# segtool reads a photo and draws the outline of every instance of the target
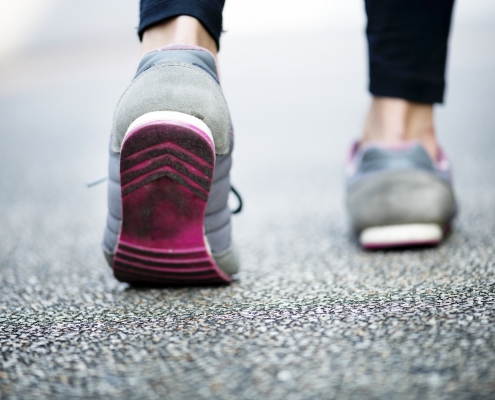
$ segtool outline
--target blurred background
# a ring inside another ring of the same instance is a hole
[[[226,5],[220,56],[222,81],[234,120],[236,135],[234,181],[246,198],[248,218],[240,218],[238,231],[246,243],[254,240],[262,226],[284,222],[298,226],[301,220],[315,218],[340,237],[348,231],[343,211],[343,164],[349,143],[360,134],[368,102],[364,7],[362,0],[310,0],[303,2],[292,0],[263,0],[239,1],[229,0]],[[81,261],[86,260],[98,245],[105,217],[106,184],[88,191],[83,183],[106,173],[107,145],[113,110],[120,95],[132,77],[138,60],[139,44],[137,33],[139,0],[3,0],[0,4],[0,178],[3,227],[11,232],[23,224],[31,228],[34,221],[56,237],[51,242],[60,242],[58,235],[65,231],[88,240],[86,248],[80,242],[71,244],[81,251]],[[456,167],[459,191],[469,199],[469,193],[487,188],[480,201],[493,199],[492,154],[495,141],[493,106],[495,98],[495,8],[491,0],[460,1],[456,4],[450,48],[446,105],[438,107],[438,133]],[[15,241],[35,246],[28,237],[29,228]],[[293,209],[300,209],[297,218]]]

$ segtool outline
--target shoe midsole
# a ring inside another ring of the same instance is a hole
[[[367,228],[362,231],[359,238],[361,245],[390,245],[399,244],[404,245],[422,243],[436,243],[442,240],[443,235],[443,231],[440,225],[436,224],[402,224],[400,225],[396,225],[372,227]]]
[[[155,111],[144,114],[131,123],[124,136],[123,144],[130,133],[138,127],[154,121],[170,121],[181,122],[192,126],[200,130],[209,137],[211,143],[214,143],[212,134],[210,129],[203,121],[198,118],[191,115],[175,111]]]

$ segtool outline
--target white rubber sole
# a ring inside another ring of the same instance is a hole
[[[443,236],[443,231],[440,225],[436,224],[405,224],[403,225],[395,225],[375,227],[371,227],[363,230],[360,235],[359,240],[362,247],[367,248],[381,248],[394,247],[436,244],[442,240]]]
[[[208,136],[212,143],[214,143],[212,133],[209,127],[201,120],[196,117],[184,113],[173,111],[156,111],[154,112],[146,113],[133,121],[127,130],[124,137],[123,142],[125,141],[130,132],[139,126],[144,125],[151,122],[158,121],[173,121],[191,125],[199,129],[204,132]]]

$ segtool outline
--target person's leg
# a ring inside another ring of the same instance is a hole
[[[347,205],[354,228],[358,231],[361,245],[366,248],[375,248],[440,243],[456,211],[450,167],[438,145],[435,134],[433,104],[442,102],[445,85],[445,70],[448,38],[453,4],[453,0],[365,0],[368,19],[367,35],[369,47],[370,91],[373,97],[363,135],[351,152],[347,185]]]
[[[397,145],[406,141],[416,141],[421,143],[433,159],[437,159],[438,149],[438,145],[435,133],[434,120],[434,112],[433,105],[429,104],[414,103],[410,101],[398,98],[384,97],[373,97],[367,118],[361,143],[365,144],[373,142],[382,142]]]
[[[368,18],[367,35],[369,50],[369,67],[370,83],[369,88],[373,98],[364,131],[362,142],[381,141],[392,143],[414,140],[421,142],[432,158],[437,159],[438,146],[435,135],[433,109],[433,103],[442,103],[445,89],[445,71],[447,52],[447,44],[454,0],[413,0],[409,1],[395,0],[366,0],[366,10]]]
[[[213,52],[209,39],[213,39],[216,45],[214,53],[219,49],[219,42],[222,29],[222,16],[225,0],[141,0],[140,5],[140,22],[138,30],[138,35],[144,42],[150,40],[154,37],[153,43],[162,46],[161,39],[178,41],[174,43],[182,43],[181,40],[187,40],[186,44],[192,44],[202,46]],[[180,17],[187,16],[192,17],[201,23],[203,30],[195,26],[193,22],[187,18],[181,18],[172,25],[175,29],[167,29],[166,38],[162,38],[160,33],[161,29],[156,30],[152,28],[161,26],[173,17]],[[207,31],[210,37],[206,38],[204,35],[203,29]],[[194,43],[189,43],[189,40],[198,41]],[[150,37],[145,39],[145,34]],[[149,43],[143,43],[144,47]],[[195,37],[196,34],[200,35]]]
[[[173,44],[187,44],[201,47],[206,49],[216,56],[217,52],[217,45],[215,40],[204,27],[196,18],[188,16],[173,17],[162,22],[157,23],[144,31],[142,37],[141,56],[153,50]]]
[[[109,210],[103,245],[104,253],[117,278],[123,282],[154,284],[202,284],[231,282],[231,274],[238,272],[239,263],[236,251],[231,239],[230,211],[227,204],[230,187],[229,173],[232,161],[233,135],[228,107],[220,87],[215,57],[219,44],[221,28],[223,0],[198,0],[162,1],[142,0],[139,34],[143,42],[141,59],[135,77],[122,96],[115,111],[110,150],[108,205]]]

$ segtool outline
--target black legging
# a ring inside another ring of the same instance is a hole
[[[370,78],[369,91],[376,96],[400,98],[410,101],[429,104],[442,102],[445,86],[445,71],[447,52],[447,44],[454,0],[365,0],[368,22],[366,30],[369,50],[369,74]],[[222,28],[222,13],[225,0],[141,0],[140,14],[139,37],[149,27],[168,18],[181,15],[189,15],[199,20],[215,40],[218,46]]]

